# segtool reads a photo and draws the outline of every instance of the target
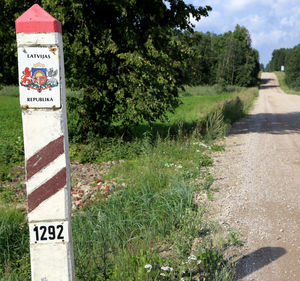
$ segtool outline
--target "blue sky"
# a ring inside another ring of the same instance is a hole
[[[209,31],[218,34],[233,30],[236,24],[244,26],[249,30],[252,41],[252,46],[259,51],[260,57],[260,62],[266,65],[270,61],[273,49],[290,48],[300,43],[300,0],[211,0],[187,0],[184,2],[190,3],[196,6],[201,6],[210,5],[213,10],[209,13],[209,17],[203,18],[198,22],[191,20],[196,26],[195,30],[205,32]]]

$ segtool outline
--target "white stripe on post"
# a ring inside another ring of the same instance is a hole
[[[39,5],[35,4],[16,20],[18,55],[20,100],[22,114],[27,182],[26,183],[28,202],[28,216],[30,235],[30,249],[32,281],[75,281],[74,268],[71,223],[71,203],[70,196],[71,190],[66,109],[64,66],[61,23],[46,12]]]

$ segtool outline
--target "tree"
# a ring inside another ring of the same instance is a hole
[[[218,54],[216,44],[217,41],[215,39],[217,35],[207,32],[206,34],[199,32],[191,33],[185,32],[181,38],[181,40],[191,47],[193,54],[189,56],[187,65],[185,70],[184,68],[184,72],[186,76],[186,80],[189,84],[193,85],[210,84],[214,84],[216,81],[215,74],[215,70],[217,62]]]
[[[251,48],[251,39],[248,30],[244,27],[237,25],[232,33],[231,31],[224,34],[220,39],[220,45],[221,45],[219,58],[218,59],[217,82],[222,83],[234,85],[245,86],[249,86],[254,85],[258,82],[259,62],[258,52]]]
[[[175,38],[174,29],[192,31],[193,26],[190,20],[191,15],[198,20],[203,16],[208,16],[209,6],[196,8],[192,5],[185,4],[183,0],[170,0],[166,1],[158,0],[94,0],[90,1],[68,0],[42,0],[43,7],[63,23],[67,81],[69,86],[83,90],[83,96],[81,100],[73,100],[73,107],[77,107],[79,114],[78,123],[81,133],[85,134],[89,131],[100,132],[108,132],[112,124],[127,126],[131,124],[146,121],[151,122],[157,119],[165,119],[167,111],[173,111],[179,103],[178,94],[179,87],[185,83],[185,76],[181,74],[188,52],[187,46]]]
[[[286,77],[285,75],[287,85],[292,88],[299,89],[300,89],[300,44],[287,52],[286,65],[285,71],[286,75]]]
[[[167,111],[173,111],[179,103],[178,94],[179,87],[187,82],[183,70],[188,58],[192,53],[189,46],[178,40],[177,31],[182,30],[194,31],[191,16],[198,20],[203,16],[208,16],[209,6],[196,8],[192,5],[185,4],[184,0],[92,0],[88,1],[76,0],[42,0],[38,1],[2,0],[0,4],[1,11],[0,18],[0,37],[2,44],[2,60],[0,60],[0,84],[6,84],[17,83],[17,71],[16,44],[14,26],[14,20],[35,3],[39,4],[47,11],[62,22],[67,85],[74,89],[80,89],[84,92],[81,98],[71,100],[71,106],[75,107],[78,112],[78,127],[80,132],[85,134],[89,131],[100,132],[107,132],[112,123],[126,126],[133,123],[139,123],[145,120],[151,122],[157,119],[164,119]]]
[[[272,53],[272,58],[270,62],[268,64],[266,68],[269,72],[275,71],[279,71],[281,70],[281,66],[284,66],[286,63],[286,59],[289,49],[282,48],[280,49],[275,49]]]
[[[258,81],[259,63],[259,59],[258,52],[251,47],[251,39],[248,30],[244,27],[237,25],[234,31],[230,31],[220,35],[207,32],[206,34],[200,32],[190,33],[185,33],[179,38],[187,45],[191,46],[192,51],[194,52],[192,56],[189,56],[187,66],[184,72],[186,80],[191,84],[195,85],[204,84],[212,84],[219,83],[225,85],[229,84],[232,85],[247,86],[256,85]]]

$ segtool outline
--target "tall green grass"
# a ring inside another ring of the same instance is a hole
[[[180,93],[181,96],[213,96],[222,94],[227,93],[239,93],[245,88],[241,87],[232,85],[226,85],[214,84],[216,85],[192,86],[185,86],[184,89]]]
[[[277,71],[275,72],[274,72],[277,77],[280,87],[285,93],[295,95],[300,95],[300,91],[295,89],[290,88],[286,83],[285,76],[285,72]]]
[[[22,128],[21,111],[18,98],[13,96],[0,96],[0,156],[0,180],[8,180],[9,169],[14,165],[18,163],[22,163],[23,159],[23,143]]]
[[[0,280],[30,280],[29,248],[29,236],[28,229],[25,217],[20,210],[15,209],[7,207],[0,207],[0,276]]]
[[[125,183],[126,188],[116,191],[110,198],[104,201],[99,194],[99,203],[92,205],[86,209],[84,213],[74,217],[73,227],[76,262],[76,275],[79,280],[87,280],[87,276],[93,280],[179,280],[183,278],[190,280],[197,274],[208,280],[214,280],[219,273],[225,281],[225,276],[233,276],[232,269],[226,263],[222,253],[224,249],[220,247],[208,247],[205,243],[198,245],[194,253],[196,260],[193,265],[188,263],[193,243],[196,237],[208,238],[212,231],[203,218],[205,211],[204,207],[194,204],[194,191],[210,192],[211,178],[206,168],[213,164],[209,155],[210,147],[205,146],[195,134],[193,138],[176,140],[158,140],[155,146],[149,144],[139,157],[126,161],[123,165],[113,167],[106,178],[113,179],[118,183]],[[206,248],[210,255],[214,250],[219,257],[214,269],[205,268],[201,269],[197,267],[197,261],[209,259],[208,254],[202,254],[200,248]],[[173,267],[172,271],[164,272],[163,266]],[[146,264],[151,264],[152,269],[149,273],[145,268]],[[159,274],[166,274],[166,279]],[[201,178],[203,183],[195,180]]]
[[[96,194],[94,203],[79,211],[74,212],[73,219],[74,250],[77,280],[192,280],[196,276],[201,280],[234,280],[234,268],[224,256],[224,250],[234,243],[231,235],[222,243],[215,243],[216,230],[211,223],[204,219],[205,207],[195,200],[195,192],[206,194],[208,198],[212,198],[211,186],[213,182],[213,178],[208,169],[212,164],[211,153],[222,148],[213,144],[214,139],[224,135],[229,128],[231,123],[244,116],[258,93],[258,89],[244,89],[240,92],[221,92],[217,94],[204,95],[196,94],[182,96],[183,105],[177,109],[174,115],[169,114],[169,122],[165,123],[146,124],[131,128],[132,137],[91,139],[89,143],[83,144],[73,143],[70,148],[71,157],[84,162],[97,162],[125,159],[124,163],[111,168],[105,179],[112,180],[117,183],[115,191],[108,197],[100,193]],[[28,230],[24,226],[24,217],[19,214],[14,228],[10,230],[10,215],[3,212],[2,217],[3,225],[2,240],[0,240],[0,257],[5,266],[0,273],[0,280],[30,280],[28,248]],[[9,109],[19,110],[17,98],[9,96],[2,97]],[[15,139],[5,127],[1,128],[9,140]],[[12,231],[19,234],[17,238],[11,236]],[[6,121],[10,127],[13,116]],[[0,103],[0,107],[6,108],[4,103]],[[21,122],[15,124],[21,129]]]

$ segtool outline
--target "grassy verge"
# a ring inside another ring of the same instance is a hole
[[[208,142],[218,137],[225,135],[230,128],[232,123],[243,117],[250,108],[254,100],[258,94],[258,88],[239,88],[239,91],[229,91],[221,92],[213,95],[209,89],[207,95],[203,94],[207,91],[207,86],[194,87],[194,95],[190,96],[186,96],[183,91],[181,97],[183,104],[176,110],[175,114],[169,116],[169,121],[164,123],[157,122],[150,125],[145,124],[131,128],[131,140],[125,139],[121,136],[118,138],[100,138],[91,140],[88,144],[70,144],[70,156],[81,162],[93,162],[100,163],[103,161],[107,161],[123,159],[131,159],[138,156],[142,151],[143,143],[145,139],[155,145],[158,136],[163,139],[177,139],[178,135],[183,135],[188,138],[194,134],[200,134],[201,138]],[[72,125],[68,127],[72,134],[73,129]],[[69,119],[71,118],[72,114],[70,114]]]
[[[23,161],[23,142],[22,129],[21,110],[19,106],[19,101],[17,97],[9,96],[0,96],[0,121],[1,119],[0,126],[0,182],[6,180],[10,180],[10,175],[9,171],[12,166],[17,164]],[[0,185],[0,191],[1,189],[1,183]]]
[[[290,87],[286,84],[285,77],[285,72],[277,71],[273,73],[275,73],[276,74],[280,87],[285,93],[295,95],[300,95],[300,91],[295,90],[291,88],[288,88]]]
[[[217,276],[222,276],[221,280],[229,280],[233,270],[223,256],[224,245],[209,245],[215,230],[202,218],[206,208],[196,202],[194,196],[194,192],[204,192],[210,194],[210,187],[213,181],[206,168],[212,164],[210,156],[210,149],[202,144],[195,136],[188,140],[158,140],[155,147],[145,141],[143,151],[139,157],[126,161],[123,165],[113,167],[107,177],[112,178],[119,184],[125,183],[126,188],[112,194],[107,201],[102,200],[100,194],[98,199],[99,204],[94,204],[87,208],[83,214],[77,214],[74,218],[74,241],[76,257],[76,275],[79,280],[87,280],[88,275],[92,280],[148,280],[190,280],[198,274],[200,279],[217,280]],[[86,240],[87,233],[93,243],[87,245]],[[194,244],[196,238],[203,241]],[[211,149],[219,149],[218,146]]]
[[[183,105],[177,110],[175,115],[170,115],[168,123],[157,123],[150,126],[145,125],[132,128],[133,136],[128,142],[121,138],[92,140],[87,144],[72,144],[70,150],[72,157],[84,162],[97,162],[125,159],[124,163],[113,167],[105,177],[124,187],[115,191],[107,198],[100,193],[96,195],[95,201],[82,210],[74,212],[73,223],[74,248],[77,280],[230,280],[234,280],[234,266],[224,256],[224,251],[229,247],[238,243],[236,232],[230,232],[216,240],[218,228],[214,222],[206,221],[203,216],[206,211],[204,206],[196,195],[212,198],[211,186],[213,182],[213,178],[208,169],[212,164],[211,153],[225,148],[213,144],[214,139],[225,134],[231,123],[244,116],[258,92],[256,88],[222,91],[215,93],[208,87],[198,87],[193,89],[193,95],[188,88],[189,94],[182,93]],[[7,244],[0,242],[0,258],[4,267],[0,268],[0,280],[29,280],[30,272],[29,266],[28,231],[24,225],[25,215],[18,211],[12,232],[20,233],[16,242],[8,230],[12,215],[0,210],[0,235]],[[7,119],[7,126],[1,127],[1,133],[5,134],[9,143],[16,137],[8,133],[13,117]],[[2,100],[18,103],[17,98],[5,95]],[[5,103],[0,103],[1,108]],[[16,106],[11,103],[10,107]]]

